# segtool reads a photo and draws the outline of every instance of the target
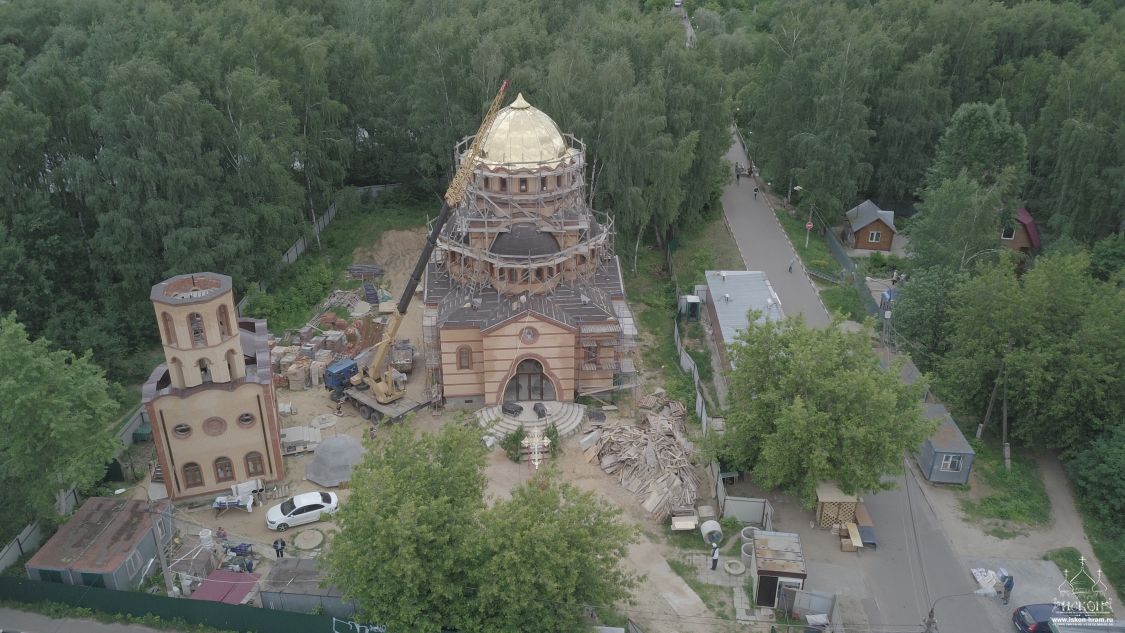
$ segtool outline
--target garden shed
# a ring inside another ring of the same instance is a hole
[[[932,483],[967,484],[970,475],[975,453],[944,405],[926,403],[924,417],[928,420],[937,420],[939,425],[936,431],[922,443],[916,458],[923,476]]]
[[[817,524],[822,528],[830,528],[834,525],[855,522],[856,514],[856,507],[859,501],[857,496],[844,493],[834,482],[820,482],[816,488],[817,501],[816,514]]]
[[[807,575],[802,545],[798,534],[750,529],[743,532],[746,541],[742,547],[742,558],[748,565],[754,584],[754,602],[757,607],[776,608],[781,588],[802,589]]]

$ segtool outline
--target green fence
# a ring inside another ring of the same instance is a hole
[[[289,633],[345,633],[382,631],[382,627],[361,625],[327,616],[306,614],[206,601],[174,598],[131,591],[122,591],[35,581],[27,579],[0,577],[0,599],[26,603],[55,602],[112,614],[126,614],[139,617],[153,615],[165,620],[179,619],[194,624],[200,624],[231,631],[263,633],[282,631]]]

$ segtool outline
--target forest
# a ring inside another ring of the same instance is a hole
[[[503,78],[589,146],[594,206],[613,214],[624,233],[666,235],[676,226],[695,221],[711,208],[728,171],[721,158],[728,145],[729,108],[713,47],[686,48],[679,22],[622,0],[568,4],[538,0],[327,0],[201,0],[197,2],[46,0],[0,4],[0,313],[15,312],[31,334],[80,353],[88,348],[113,379],[138,381],[150,371],[137,356],[156,341],[148,297],[150,285],[173,274],[205,269],[231,274],[239,291],[285,274],[278,258],[347,185],[395,182],[435,202],[449,174],[454,143],[473,132]]]
[[[151,284],[172,274],[209,268],[233,275],[238,289],[285,274],[277,258],[348,185],[396,182],[434,201],[449,173],[453,143],[474,131],[486,104],[504,77],[589,146],[593,206],[614,215],[624,238],[661,242],[711,213],[729,170],[722,162],[733,118],[749,133],[752,154],[776,191],[800,184],[799,203],[835,217],[866,196],[906,215],[925,204],[940,139],[963,107],[991,106],[1023,145],[1006,147],[1005,200],[1029,205],[1047,235],[1088,245],[1120,229],[1125,206],[1125,49],[1119,44],[1125,16],[1116,2],[1001,2],[978,0],[844,2],[713,0],[687,6],[699,37],[688,48],[680,21],[662,1],[599,0],[566,5],[539,0],[328,0],[203,0],[183,2],[45,0],[0,5],[0,312],[15,312],[32,334],[79,353],[89,348],[113,378],[137,377],[133,352],[151,347],[155,338],[146,297]],[[984,195],[962,188],[934,204],[960,205],[951,195]]]

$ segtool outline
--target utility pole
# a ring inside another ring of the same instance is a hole
[[[1001,360],[1000,368],[990,396],[989,402],[982,420],[978,425],[975,438],[981,440],[984,428],[991,415],[992,410],[996,397],[1004,367],[1006,360],[1006,354]]]
[[[166,595],[170,597],[174,596],[174,588],[172,576],[167,563],[163,546],[160,542],[157,534],[156,521],[151,519],[152,514],[156,514],[151,510],[152,502],[150,501],[150,507],[149,512],[153,538],[156,549],[156,554],[160,563],[166,587]],[[171,520],[166,527],[167,531],[171,529]],[[160,513],[162,517],[165,515]]]
[[[1002,412],[1002,447],[1005,469],[1010,471],[1010,466],[1011,462],[1010,455],[1010,446],[1008,442],[1008,392],[1007,383],[1005,379],[1003,387]]]

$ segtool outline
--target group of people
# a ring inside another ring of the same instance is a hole
[[[749,177],[753,176],[752,168],[750,169],[744,168],[740,163],[736,162],[735,169],[736,183],[739,184],[743,175]],[[753,191],[755,199],[756,199],[760,189],[755,184]]]
[[[285,540],[279,536],[278,538],[273,541],[272,546],[275,552],[276,558],[283,558],[287,544]],[[223,527],[219,526],[214,533],[215,538],[224,548],[229,540],[229,535]]]

